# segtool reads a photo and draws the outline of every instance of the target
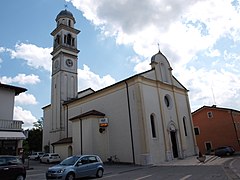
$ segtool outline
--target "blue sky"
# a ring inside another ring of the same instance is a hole
[[[33,122],[42,117],[42,108],[50,103],[51,54],[53,41],[50,33],[56,26],[55,18],[60,11],[66,8],[63,6],[67,3],[67,9],[72,12],[76,20],[75,28],[82,30],[78,37],[78,48],[80,52],[78,58],[79,91],[90,87],[97,90],[112,84],[135,74],[150,69],[149,63],[152,55],[158,52],[158,43],[161,51],[168,59],[173,69],[172,73],[189,91],[189,96],[192,112],[204,105],[213,105],[240,110],[240,58],[240,6],[238,0],[197,0],[183,1],[155,0],[151,1],[145,0],[131,0],[127,1],[119,0],[67,0],[40,0],[36,1],[28,0],[3,0],[1,4],[0,53],[0,81],[3,83],[28,88],[27,92],[21,94],[15,98],[14,119],[24,121],[24,128],[31,128]]]

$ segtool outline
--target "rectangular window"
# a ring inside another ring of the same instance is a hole
[[[211,151],[212,147],[211,142],[205,142],[205,146],[207,151]]]
[[[213,118],[213,114],[210,110],[210,112],[207,112],[207,117],[209,118]]]
[[[200,133],[200,131],[198,127],[195,127],[194,129],[195,135],[199,135]]]

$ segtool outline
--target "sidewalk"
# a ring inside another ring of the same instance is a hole
[[[226,158],[223,158],[216,156],[206,155],[206,159],[204,163],[202,163],[198,161],[197,156],[194,156],[188,157],[184,159],[175,159],[171,161],[160,163],[156,165],[158,166],[187,166],[208,165],[221,165],[230,160],[234,158],[230,157]]]
[[[233,158],[232,157],[226,158],[219,158],[221,157],[207,155],[204,163],[199,162],[197,158],[197,156],[194,156],[183,159],[175,159],[171,161],[167,162],[163,162],[158,164],[146,165],[146,166],[127,164],[105,164],[105,174],[119,173],[121,173],[138,170],[144,168],[146,168],[154,166],[196,166],[203,165],[201,166],[218,165],[222,165]]]

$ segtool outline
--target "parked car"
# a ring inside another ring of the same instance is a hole
[[[28,156],[29,159],[34,160],[39,160],[40,158],[44,153],[45,152],[33,152],[32,154]]]
[[[46,179],[62,179],[66,180],[75,179],[82,177],[95,176],[100,179],[103,175],[104,169],[102,160],[97,156],[95,155],[76,155],[67,158],[64,160],[59,164],[49,168],[46,173]]]
[[[235,152],[234,148],[230,146],[223,146],[221,147],[217,147],[219,148],[215,149],[215,155],[218,156],[226,156],[233,155]]]
[[[24,180],[26,177],[26,171],[25,167],[22,162],[20,158],[18,156],[2,155],[0,157],[0,178],[6,180]]]
[[[59,154],[55,153],[48,153],[44,154],[40,159],[40,162],[43,163],[51,163],[60,162],[61,160]]]

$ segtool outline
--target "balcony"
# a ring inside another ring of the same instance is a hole
[[[0,118],[0,130],[4,130],[17,131],[22,131],[22,127],[23,121],[15,120],[1,120]]]

